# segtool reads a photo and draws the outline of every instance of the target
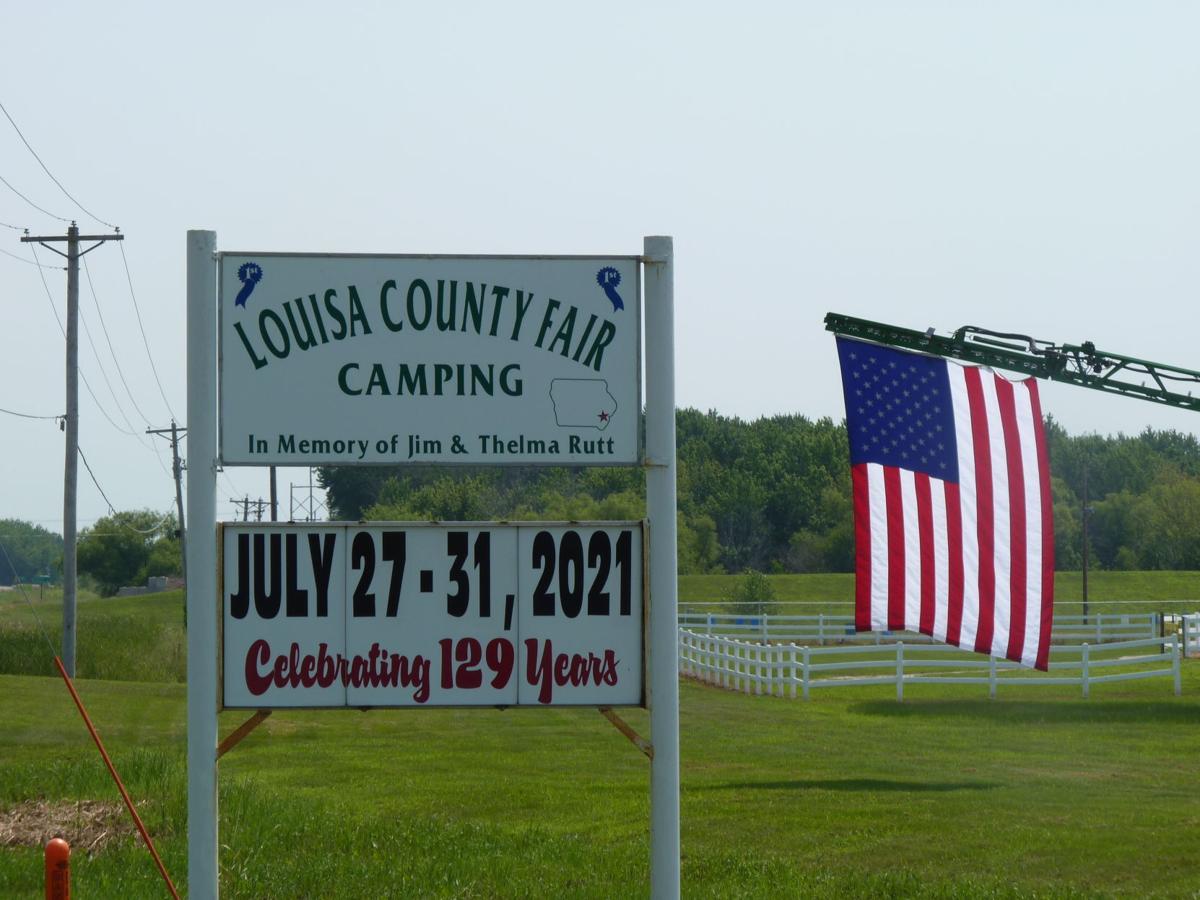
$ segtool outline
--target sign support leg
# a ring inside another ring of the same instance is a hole
[[[189,897],[217,899],[219,889],[217,847],[217,619],[215,610],[216,586],[217,377],[216,232],[192,230],[187,235],[187,452],[188,463],[187,508],[190,535],[187,544],[187,729]]]
[[[653,235],[644,239],[646,398],[647,509],[650,528],[649,708],[654,755],[651,761],[651,896],[657,900],[669,900],[680,896],[679,749],[677,618],[677,556],[673,282],[673,238]]]

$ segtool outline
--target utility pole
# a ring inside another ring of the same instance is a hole
[[[64,668],[72,679],[75,674],[77,581],[77,488],[79,411],[78,394],[78,314],[79,258],[107,241],[125,239],[119,232],[111,235],[81,235],[74,220],[68,228],[66,236],[22,236],[19,241],[37,243],[67,259],[66,385],[64,496],[64,515],[63,526],[64,548],[62,660]],[[93,245],[80,252],[80,241],[95,241]],[[50,245],[63,242],[68,245],[65,253]]]
[[[176,422],[172,420],[170,429],[147,429],[147,434],[162,436],[170,435],[173,460],[172,471],[175,483],[178,521],[179,525],[178,530],[181,548],[182,560],[182,570],[185,586],[187,582],[186,534],[182,492],[182,472],[184,467],[179,454],[179,441],[186,433],[186,428],[178,428]],[[184,624],[185,630],[187,625],[186,604],[185,600],[184,611]]]
[[[1088,460],[1085,455],[1083,468],[1082,491],[1082,602],[1083,624],[1088,624],[1089,599],[1088,588],[1089,553],[1089,521],[1091,509],[1089,502],[1088,479]]]

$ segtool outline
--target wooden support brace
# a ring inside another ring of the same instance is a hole
[[[224,739],[220,743],[217,749],[217,760],[221,757],[244,739],[271,714],[271,710],[259,710]]]
[[[640,750],[650,759],[654,759],[654,747],[652,743],[642,737],[610,707],[599,707],[598,711],[607,719]]]

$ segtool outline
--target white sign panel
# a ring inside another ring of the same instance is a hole
[[[639,462],[640,361],[640,283],[637,257],[493,257],[292,255],[261,253],[220,254],[219,293],[220,458],[227,464],[272,465],[436,463],[610,465]]]
[[[227,708],[566,705],[640,706],[644,704],[644,531],[641,522],[555,524],[423,523],[308,524],[229,524],[222,527],[222,705]]]

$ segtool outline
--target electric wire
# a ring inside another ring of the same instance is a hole
[[[101,307],[90,272],[91,271],[84,256],[83,263],[89,287],[110,353],[118,374],[128,396],[135,409],[148,427],[152,427],[151,423],[138,404],[131,390],[125,377],[114,348],[102,312]]]
[[[46,642],[52,657],[58,657],[58,652],[55,648],[43,623],[39,612],[26,591],[23,583],[18,580],[18,586],[33,615],[38,628]],[[16,568],[3,541],[0,541],[0,550],[3,554],[11,571],[16,577]]]
[[[153,359],[137,301],[127,258],[124,248],[124,242],[118,242],[129,288],[147,357],[161,396],[173,420],[178,420],[168,400]]]
[[[22,231],[29,230],[25,228],[0,221],[0,227],[5,227],[13,230]]]
[[[96,406],[107,421],[119,432],[136,437],[135,432],[123,429],[115,422],[99,402],[86,377],[81,369],[78,374],[86,389]],[[39,272],[47,298],[64,339],[66,338],[66,331],[55,305],[43,272]],[[36,261],[37,255],[34,243],[28,243]]]
[[[108,507],[111,516],[116,517],[118,513],[99,483],[81,447],[78,447],[78,453],[93,483]],[[148,529],[144,530],[135,528],[127,523],[123,522],[116,523],[126,530],[141,535],[149,535],[158,532],[164,525],[173,520],[173,514],[165,514],[160,520]],[[89,532],[89,536],[113,536],[120,533],[97,533]]]
[[[139,442],[146,446],[144,437],[138,432],[126,413],[118,398],[97,350],[88,324],[81,307],[79,311],[79,317],[89,344],[102,376],[120,416]]]
[[[0,183],[3,183],[11,191],[36,210],[50,217],[62,222],[71,223],[70,219],[55,214],[47,210],[35,203],[24,194],[16,188],[6,179],[0,175]]]
[[[52,269],[61,270],[65,267],[57,266],[49,266],[29,260],[9,251],[0,248],[0,253],[13,258],[18,261],[28,265],[35,265],[45,269]]]
[[[78,454],[83,462],[86,469],[94,484],[107,505],[111,515],[116,515],[116,511],[111,502],[100,485],[93,472],[81,447],[77,447]]]
[[[52,415],[48,416],[27,414],[3,408],[0,408],[0,413],[4,413],[10,415],[23,418],[42,420],[55,420],[62,419],[63,415]]]
[[[30,144],[1,101],[0,108],[27,149],[41,167],[45,174],[49,177],[68,199],[87,215],[100,224],[112,229],[117,230],[114,225],[101,219],[84,207],[62,184],[51,172]]]

